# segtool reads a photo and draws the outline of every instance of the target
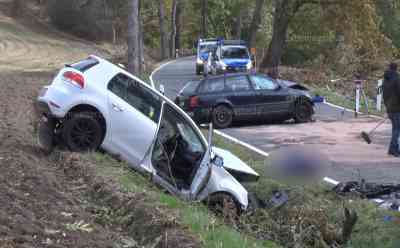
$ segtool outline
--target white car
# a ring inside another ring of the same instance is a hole
[[[208,201],[212,204],[227,202],[234,203],[235,211],[240,212],[248,207],[248,192],[238,181],[254,181],[260,176],[242,161],[228,151],[211,146],[212,125],[210,125],[208,142],[200,130],[188,115],[165,96],[122,68],[96,56],[92,56],[77,63],[65,66],[54,79],[51,85],[43,87],[37,101],[42,118],[39,134],[39,140],[42,147],[51,146],[55,143],[62,143],[73,151],[84,151],[95,150],[100,147],[106,151],[127,161],[131,167],[141,172],[150,174],[153,181],[166,189],[171,193],[189,201]]]

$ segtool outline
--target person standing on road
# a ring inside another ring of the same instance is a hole
[[[400,157],[399,143],[400,131],[400,80],[399,75],[397,71],[397,64],[391,63],[388,70],[384,73],[383,92],[383,97],[385,106],[387,110],[388,116],[392,123],[392,136],[388,154],[396,157]]]

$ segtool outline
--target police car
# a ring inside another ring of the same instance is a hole
[[[217,48],[213,56],[211,64],[211,72],[214,74],[219,74],[227,72],[229,73],[240,72],[249,72],[253,68],[253,64],[252,57],[247,47],[245,42],[241,40],[219,40]]]
[[[196,74],[199,75],[203,72],[204,72],[204,65],[208,60],[209,62],[209,55],[214,53],[217,48],[218,44],[218,39],[200,39],[198,42],[197,49],[196,68]]]

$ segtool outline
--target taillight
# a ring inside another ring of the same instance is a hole
[[[83,75],[80,74],[72,71],[67,71],[63,73],[63,78],[64,80],[69,82],[81,88],[82,90],[84,87],[84,83],[85,83]]]
[[[195,108],[199,106],[199,97],[197,96],[192,96],[191,98],[190,96],[189,107],[191,108]]]

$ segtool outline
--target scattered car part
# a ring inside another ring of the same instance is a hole
[[[369,183],[362,179],[358,181],[338,182],[332,179],[328,178],[324,178],[324,181],[334,185],[333,190],[338,194],[344,196],[350,194],[356,194],[361,198],[370,200],[378,205],[379,207],[390,210],[400,211],[400,184],[389,184]]]

